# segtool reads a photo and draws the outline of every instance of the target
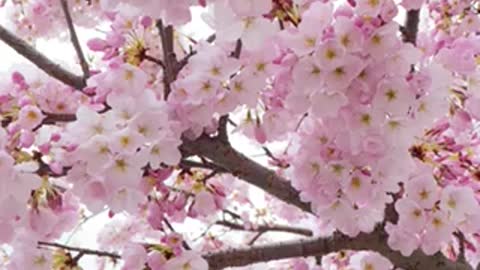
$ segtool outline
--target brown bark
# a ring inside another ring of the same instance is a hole
[[[59,64],[55,63],[39,52],[32,46],[25,41],[21,39],[2,26],[0,24],[0,39],[21,55],[37,66],[41,70],[56,79],[81,91],[86,85],[85,79],[81,76],[76,75],[65,69],[60,66]]]

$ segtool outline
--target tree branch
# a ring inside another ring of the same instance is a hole
[[[228,134],[227,127],[229,117],[228,114],[227,114],[220,117],[218,123],[218,139],[224,143],[229,144]]]
[[[234,149],[228,144],[214,138],[210,138],[205,135],[194,141],[185,140],[181,147],[183,151],[196,155],[200,155],[209,159],[219,166],[223,168],[233,175],[242,179],[245,181],[262,189],[285,202],[296,206],[306,212],[311,212],[310,204],[300,200],[299,193],[296,189],[294,189],[286,179],[278,175],[273,171],[264,167],[250,159]]]
[[[180,167],[188,169],[192,168],[196,168],[207,169],[219,172],[219,173],[223,173],[227,171],[223,168],[219,166],[209,162],[199,162],[188,160],[181,160],[180,164]]]
[[[320,256],[343,250],[372,250],[380,253],[390,259],[395,266],[411,270],[415,269],[458,270],[468,270],[472,269],[468,264],[451,262],[439,253],[432,256],[427,256],[418,250],[409,257],[404,257],[398,252],[391,250],[386,243],[386,235],[381,229],[377,229],[376,231],[370,234],[361,234],[354,238],[350,238],[337,234],[333,237],[327,239],[323,238],[304,240],[299,240],[245,248],[232,249],[204,255],[204,258],[208,261],[210,270],[221,269],[227,267],[236,267],[248,265],[254,263],[297,257]]]
[[[42,122],[42,124],[54,124],[58,122],[72,122],[77,120],[76,115],[74,114],[60,114],[46,113],[42,113],[46,116],[45,118]]]
[[[176,56],[174,50],[174,35],[173,28],[171,25],[164,27],[162,20],[157,20],[157,28],[158,28],[161,40],[163,53],[164,73],[163,81],[164,83],[164,98],[167,99],[171,91],[171,83],[175,80],[177,75],[180,70],[176,71],[177,61]]]
[[[224,220],[220,221],[218,221],[214,224],[230,228],[234,230],[248,231],[253,232],[284,232],[302,235],[305,236],[313,236],[313,232],[311,230],[303,228],[283,225],[261,225],[254,227],[247,228],[244,226],[240,224]]]
[[[265,231],[260,231],[248,242],[248,246],[250,246],[254,245],[255,242],[264,234],[265,234]]]
[[[76,33],[72,18],[69,9],[68,4],[66,0],[60,0],[63,11],[65,16],[69,31],[71,41],[73,45],[77,55],[81,67],[83,72],[84,78],[85,79],[87,79],[90,75],[89,67],[79,42],[78,37]]]
[[[469,265],[462,262],[451,262],[440,253],[433,256],[428,256],[418,250],[408,257],[404,257],[398,252],[391,250],[387,243],[388,235],[383,231],[383,224],[373,232],[369,234],[361,234],[353,239],[337,234],[332,238],[323,238],[249,248],[245,249],[237,249],[206,255],[212,269],[219,269],[229,266],[242,266],[258,262],[303,256],[319,256],[344,249],[359,250],[374,250],[391,260],[393,264],[404,269],[433,269],[444,270],[451,269],[464,270],[471,269]],[[216,164],[224,168],[229,172],[247,182],[260,188],[281,200],[297,207],[306,212],[313,213],[309,204],[300,200],[299,192],[292,187],[286,179],[278,175],[273,171],[258,164],[237,151],[228,144],[223,143],[216,138],[210,138],[204,135],[194,141],[189,141],[185,139],[182,148],[185,152],[204,156]],[[393,207],[386,207],[386,220],[396,221],[396,213]]]
[[[176,233],[176,231],[168,220],[169,219],[163,218],[164,222],[171,231],[171,232]],[[192,250],[192,249],[184,239],[182,239],[182,245],[184,249],[188,250]]]
[[[234,58],[238,59],[240,56],[242,48],[242,43],[241,39],[238,39],[236,42],[235,48],[233,52],[232,52],[230,56]]]
[[[60,65],[53,62],[45,56],[39,52],[32,46],[23,40],[19,38],[2,26],[0,24],[0,40],[4,41],[4,42],[18,53],[30,61],[40,69],[49,75],[58,80],[79,90],[82,90],[86,85],[84,78],[80,76],[78,76],[63,68]]]
[[[45,242],[39,241],[37,244],[38,247],[53,247],[69,251],[78,252],[84,255],[92,255],[102,257],[108,257],[115,260],[120,259],[121,259],[121,256],[115,253],[108,252],[89,249],[83,248],[73,247],[56,243]]]
[[[322,238],[291,241],[245,248],[231,249],[203,255],[204,259],[208,262],[210,270],[221,269],[227,267],[238,267],[260,262],[298,257],[321,256],[326,255],[332,252],[337,252],[343,250],[372,250],[380,253],[389,258],[394,265],[406,269],[467,270],[472,269],[469,265],[463,262],[453,262],[448,260],[440,252],[432,256],[427,256],[418,250],[408,257],[404,257],[398,252],[391,250],[386,243],[386,234],[379,228],[371,234],[361,234],[354,238],[349,238],[340,234],[337,234],[330,238]],[[56,243],[42,242],[37,242],[38,247],[53,247],[84,254],[110,258],[116,260],[122,257],[116,253],[73,247]]]
[[[403,36],[403,41],[411,43],[415,45],[418,31],[419,20],[420,10],[409,10],[407,13],[406,17],[405,26],[401,27],[401,31]]]
[[[162,60],[156,58],[152,56],[146,54],[142,57],[144,57],[144,59],[157,64],[161,66],[164,70],[165,69],[165,65]]]

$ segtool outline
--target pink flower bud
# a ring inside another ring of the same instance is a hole
[[[51,146],[49,143],[45,143],[43,144],[38,147],[40,152],[44,155],[47,155],[49,153]]]
[[[94,100],[92,101],[96,104],[101,104],[105,102],[106,100],[106,96],[97,96],[93,97]]]
[[[109,45],[116,48],[123,46],[124,42],[125,44],[125,39],[122,35],[118,34],[110,34],[112,35],[108,35],[106,41],[108,44]]]
[[[9,135],[12,135],[20,131],[20,126],[17,122],[13,122],[9,124],[7,128],[7,131]]]
[[[33,102],[32,102],[31,98],[27,96],[22,96],[24,97],[21,97],[19,101],[18,102],[18,103],[20,107],[24,107],[28,105],[32,105]]]
[[[151,26],[153,22],[152,18],[149,16],[146,16],[142,17],[140,21],[141,25],[145,28],[147,28]]]
[[[92,38],[94,39],[90,39],[87,43],[88,48],[93,51],[101,51],[105,50],[108,46],[108,44],[105,40],[97,38]]]
[[[117,69],[121,67],[124,63],[124,62],[122,57],[117,57],[113,59],[112,58],[109,64],[109,67],[112,69]]]
[[[8,95],[0,95],[0,105],[3,104],[7,103],[9,100],[10,99]]]
[[[25,83],[25,79],[23,75],[20,73],[16,71],[12,73],[11,78],[13,83],[17,84],[21,84]]]
[[[291,53],[287,54],[286,54],[284,58],[282,60],[281,65],[284,66],[292,66],[298,59],[298,58],[295,54]]]
[[[67,152],[71,152],[75,151],[78,147],[78,145],[76,144],[69,144],[71,145],[67,145],[63,147]]]
[[[43,15],[45,12],[46,8],[42,3],[38,3],[34,5],[33,10],[34,14],[37,15]]]
[[[86,87],[88,88],[84,88],[83,91],[85,94],[90,95],[94,95],[96,91],[96,88],[94,87]],[[92,71],[91,73],[93,73]]]
[[[335,18],[344,16],[342,17],[352,18],[354,14],[353,10],[350,6],[344,5],[343,5],[339,7],[335,10],[334,16]]]
[[[102,60],[109,60],[113,58],[118,55],[118,51],[115,49],[111,49],[111,48],[109,49],[104,52],[105,54],[102,58]]]
[[[27,148],[31,146],[34,142],[34,133],[28,130],[22,130],[20,137],[20,147],[24,147]]]
[[[185,195],[183,194],[178,194],[175,198],[173,202],[174,206],[177,210],[180,210],[184,208],[187,201],[187,199]]]
[[[54,142],[58,142],[61,138],[61,134],[57,133],[53,133],[51,136],[50,140]]]

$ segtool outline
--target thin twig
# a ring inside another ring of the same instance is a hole
[[[209,224],[205,230],[198,236],[192,239],[192,242],[195,242],[204,237],[215,224],[216,223],[213,223]]]
[[[69,246],[60,244],[58,243],[53,243],[40,241],[36,243],[40,249],[42,246],[47,247],[53,247],[69,251],[72,251],[82,253],[85,255],[92,255],[102,257],[108,257],[115,260],[120,259],[121,259],[121,256],[115,253],[103,251],[94,250],[90,249],[74,247]]]
[[[164,222],[167,226],[172,232],[176,233],[176,231],[168,220],[169,219],[163,218]],[[191,250],[191,248],[188,244],[184,239],[182,239],[182,243],[183,247],[187,250]]]
[[[84,79],[87,79],[90,75],[89,67],[83,52],[77,36],[71,15],[68,5],[67,0],[60,0],[61,4],[67,23],[70,35],[70,38],[73,45],[75,49],[80,65],[84,75]]]
[[[39,129],[44,125],[55,125],[60,122],[72,122],[77,120],[75,119],[77,119],[75,114],[56,114],[43,112],[43,116],[44,114],[46,116],[39,125],[34,128],[33,131],[37,131]]]
[[[248,243],[247,245],[251,246],[255,244],[254,243],[266,232],[264,231],[259,231]]]
[[[239,58],[241,53],[242,47],[242,43],[240,39],[238,39],[236,43],[235,50],[232,52],[230,56],[237,59]]]
[[[156,58],[152,56],[145,54],[143,57],[144,59],[157,64],[161,66],[161,67],[165,69],[165,65],[162,60]]]
[[[72,263],[73,265],[77,265],[79,261],[85,254],[82,250],[81,252],[79,252],[76,256],[72,258]]]
[[[178,62],[176,65],[175,69],[175,73],[178,74],[188,63],[189,59],[197,53],[196,51],[191,51],[179,61]]]
[[[213,43],[216,39],[216,35],[215,33],[211,35],[205,40],[209,43]]]
[[[12,33],[2,26],[0,24],[0,40],[4,41],[4,42],[18,53],[30,61],[40,69],[49,75],[58,80],[81,91],[86,85],[86,83],[83,77],[76,75],[65,69],[60,66],[59,64],[55,63],[45,56],[39,52],[32,46]]]
[[[75,226],[75,227],[71,232],[65,242],[65,244],[68,244],[79,229],[86,223],[93,218],[101,214],[105,213],[108,209],[109,208],[106,208],[101,211],[84,218],[80,223]]]
[[[226,209],[224,209],[223,212],[230,215],[232,218],[241,220],[242,219],[240,215],[230,210]]]
[[[311,230],[303,228],[281,225],[261,225],[254,227],[246,227],[243,225],[236,223],[224,220],[220,221],[217,221],[215,224],[230,228],[230,229],[237,230],[255,232],[284,232],[301,235],[306,236],[313,236],[313,232]]]
[[[199,162],[188,160],[181,160],[180,165],[180,167],[187,168],[197,168],[214,170],[218,172],[219,173],[227,172],[224,168],[217,165],[213,163],[207,161],[205,162]]]
[[[217,175],[218,173],[217,171],[213,171],[211,172],[207,175],[202,178],[201,181],[202,182],[205,184],[207,183],[207,181]]]

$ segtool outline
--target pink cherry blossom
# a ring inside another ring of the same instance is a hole
[[[38,107],[31,105],[27,105],[20,110],[18,118],[18,123],[20,127],[25,129],[30,130],[36,127],[43,121],[44,117],[44,116]]]
[[[52,0],[20,1],[0,1],[2,20],[0,39],[17,53],[5,58],[0,85],[0,268],[9,270],[38,269],[141,269],[162,270],[224,268],[320,270],[325,269],[408,269],[417,264],[451,268],[477,267],[480,256],[480,141],[479,20],[476,1],[372,0],[175,0],[132,0],[62,1],[62,5]],[[17,54],[30,64],[14,64]]]

